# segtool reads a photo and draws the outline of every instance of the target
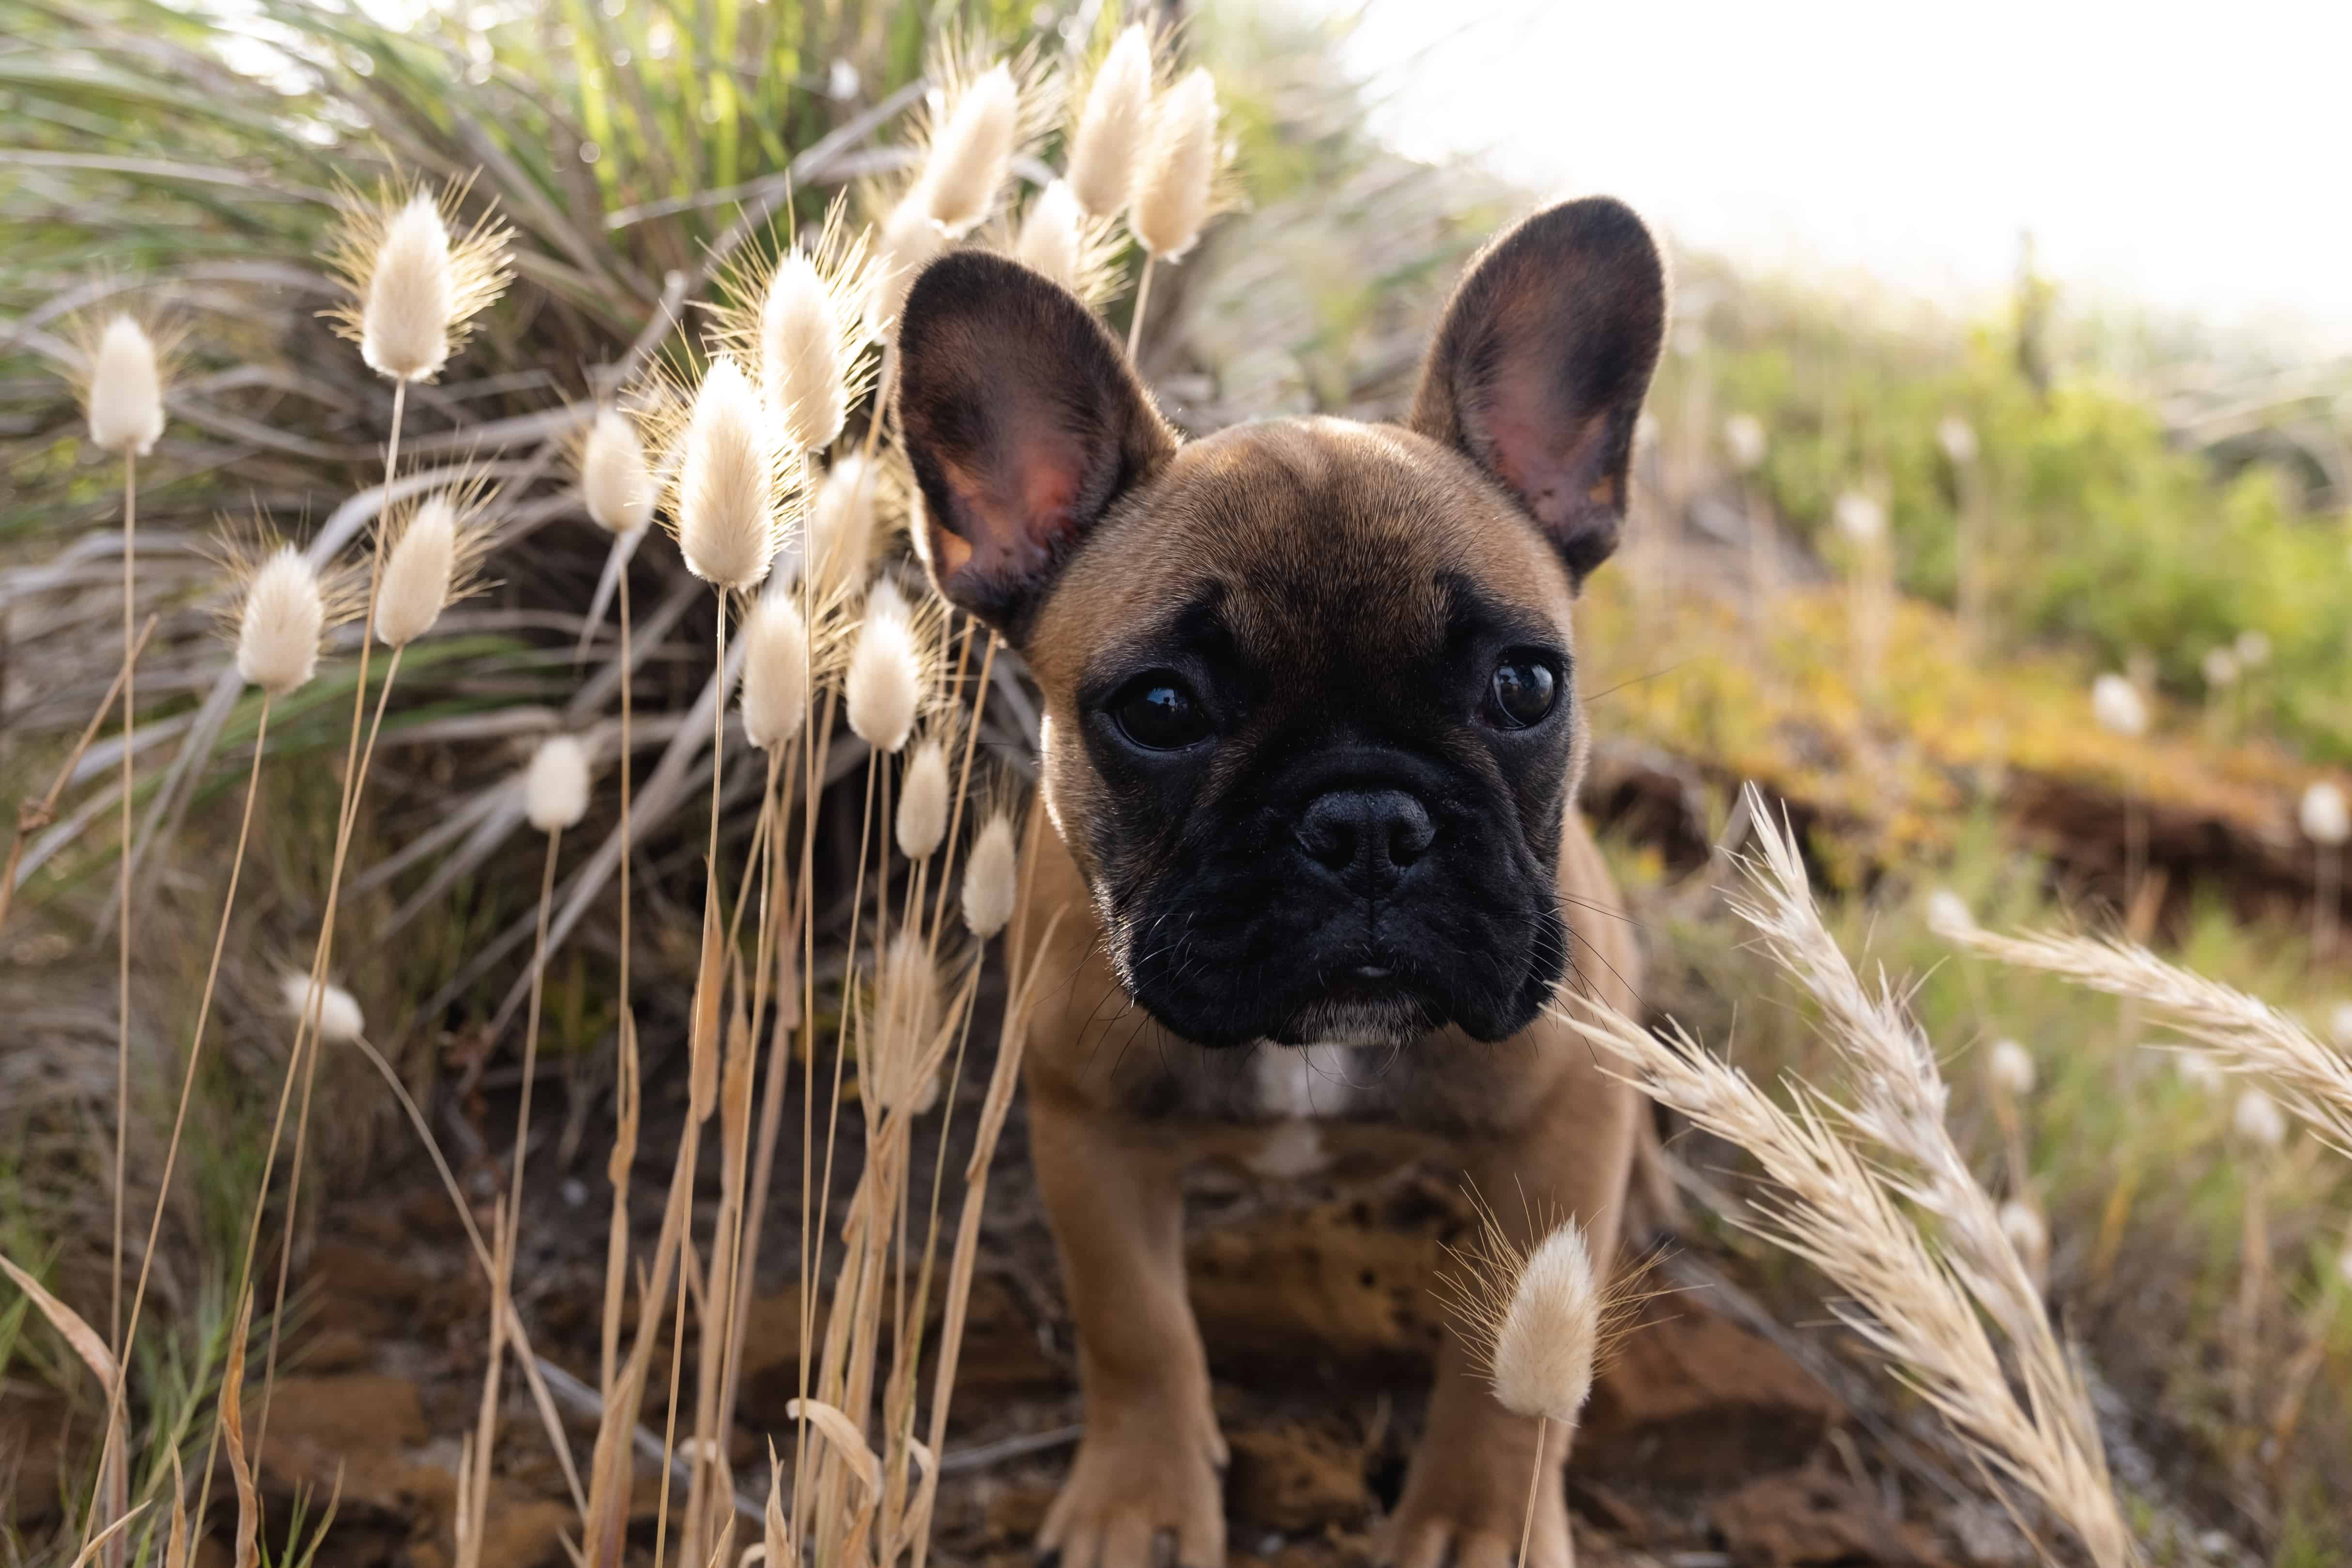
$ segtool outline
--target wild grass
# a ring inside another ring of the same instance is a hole
[[[2032,1283],[2079,1343],[2101,1392],[2132,1390],[2133,1420],[2101,1429],[2131,1450],[2120,1489],[2142,1544],[2159,1554],[2188,1550],[2198,1531],[2179,1510],[2189,1496],[2244,1536],[2282,1542],[2336,1529],[2352,1457],[2337,1436],[2347,1403],[2344,1358],[2352,1344],[2352,1288],[2343,1272],[2352,1171],[2323,1141],[2291,1134],[2276,1152],[2249,1145],[2233,1129],[2244,1048],[2213,1049],[2163,1002],[2167,992],[2226,1002],[2229,1018],[2308,1039],[2341,994],[2333,974],[2309,963],[2301,913],[2287,906],[2252,923],[2214,892],[2197,897],[2121,999],[2013,966],[1960,955],[1930,924],[1955,900],[1986,932],[2099,924],[2098,905],[2069,902],[2069,879],[2007,840],[1989,806],[1954,828],[1949,848],[1866,886],[1821,894],[1824,928],[1855,970],[1881,969],[1904,1016],[1932,1044],[1957,1155],[1992,1202],[2029,1207],[2048,1243]],[[1728,906],[1690,884],[1671,885],[1654,850],[1617,856],[1654,958],[1648,1002],[1762,1087],[1864,1085],[1832,1015]],[[1686,1132],[1673,1147],[1710,1192],[1737,1146]],[[1825,821],[1800,839],[1816,870],[1849,865],[1834,826]],[[2034,1070],[2023,1092],[2001,1089],[1992,1065],[2003,1042],[2023,1052]],[[2133,950],[2105,937],[2030,938],[2074,959]],[[1821,1136],[1868,1136],[1838,1112]],[[2292,1106],[2294,1075],[2259,1080]],[[1875,1175],[1907,1168],[1874,1152],[1864,1164]],[[1815,1286],[1784,1278],[1791,1300],[1808,1300]],[[2231,1077],[2207,1066],[2216,1057],[2236,1065]]]
[[[829,1561],[889,1563],[926,1541],[952,1373],[936,1382],[921,1421],[920,1326],[929,1315],[945,1172],[932,1173],[927,1219],[910,1205],[912,1122],[927,1114],[944,1065],[961,1064],[988,943],[1018,903],[1008,816],[991,813],[961,872],[967,939],[948,932],[953,849],[973,794],[1002,795],[975,764],[993,638],[976,661],[972,628],[953,643],[944,610],[888,561],[868,564],[877,531],[904,524],[906,488],[876,484],[898,460],[886,436],[889,295],[864,279],[866,237],[845,228],[835,208],[814,250],[795,249],[788,231],[756,242],[775,247],[773,260],[744,273],[772,293],[800,282],[798,310],[763,313],[750,370],[685,327],[676,274],[603,394],[654,415],[654,449],[679,453],[664,512],[693,575],[717,590],[709,674],[664,759],[695,762],[684,737],[707,735],[709,813],[702,854],[702,933],[686,1025],[689,1109],[650,1258],[633,1255],[625,1213],[640,1131],[642,1062],[626,978],[613,1002],[620,1111],[602,1340],[600,1428],[583,1480],[511,1292],[564,832],[584,817],[592,784],[583,741],[559,729],[501,796],[547,837],[529,960],[520,1095],[504,1193],[484,1238],[397,1064],[369,1040],[362,1009],[330,980],[346,891],[376,847],[357,840],[396,679],[412,647],[425,654],[495,549],[503,563],[534,521],[520,498],[570,422],[540,426],[542,463],[518,474],[478,462],[481,426],[454,462],[419,438],[403,467],[403,421],[496,302],[509,272],[548,285],[527,226],[520,243],[470,175],[423,193],[409,172],[388,176],[379,199],[351,198],[331,254],[345,301],[334,314],[370,367],[391,382],[381,470],[366,506],[338,510],[304,552],[269,554],[245,580],[245,618],[288,628],[314,646],[258,654],[266,637],[240,625],[234,666],[212,680],[233,699],[241,677],[261,690],[235,856],[173,1121],[145,1258],[152,1263],[190,1108],[196,1103],[205,1021],[246,864],[272,704],[309,680],[331,596],[316,585],[364,572],[364,610],[333,825],[333,850],[308,971],[287,975],[293,1043],[282,1060],[270,1128],[250,1190],[241,1194],[243,1240],[231,1247],[237,1308],[216,1397],[183,1402],[190,1421],[209,1429],[199,1477],[225,1454],[236,1498],[235,1560],[257,1552],[279,1341],[298,1250],[311,1110],[320,1063],[329,1051],[356,1050],[383,1076],[450,1187],[490,1292],[480,1413],[460,1452],[454,1528],[457,1562],[479,1561],[508,1364],[520,1371],[564,1475],[589,1562],[619,1562],[646,1391],[658,1375],[667,1384],[656,1559],[703,1563],[731,1554],[738,1492],[726,1455],[770,1166],[796,1044],[804,1063],[804,1160],[816,1142],[817,1062],[829,1047],[822,1195],[801,1225],[804,1300],[836,1222],[846,1250],[834,1277],[825,1341],[803,1361],[791,1487],[781,1528]],[[929,63],[946,95],[901,200],[933,234],[926,252],[971,232],[1001,201],[1014,152],[1057,119],[1059,59],[1030,48],[1007,67],[943,44]],[[131,1398],[119,1357],[30,1275],[11,1272],[99,1381],[109,1408],[98,1479],[59,1542],[122,1557],[131,1520]],[[814,994],[820,807],[835,747],[864,764],[865,802],[847,896],[849,966],[828,1039]],[[767,755],[749,855],[730,868],[720,856],[727,811],[729,699],[744,658],[775,656],[758,637],[730,655],[729,617],[780,567],[765,633],[801,639],[782,679],[762,664],[747,695]],[[1038,978],[1033,966],[1013,976],[979,1146],[964,1176],[967,1200],[946,1278],[947,1314],[960,1321],[970,1289],[979,1204]],[[803,521],[824,466],[855,465],[849,548],[812,549]],[[158,787],[148,819],[167,834],[179,782],[198,772],[224,724],[173,725],[183,764]],[[844,1214],[828,1213],[845,1090],[855,1089],[865,1152]],[[596,521],[616,530],[610,575],[625,606],[627,562],[618,540],[643,520],[589,497]],[[913,817],[893,824],[892,788],[919,719],[928,739],[915,752]],[[748,239],[790,188],[744,215],[701,265],[703,277]],[[126,833],[117,862],[126,913],[138,857],[128,836],[137,775],[117,791]],[[721,1196],[707,1237],[694,1202],[711,1155]],[[866,396],[858,452],[834,458],[845,412]],[[118,1008],[117,1079],[128,1084],[131,1049],[128,990]],[[594,707],[635,682],[626,644]],[[340,565],[350,534],[373,515],[365,564]],[[653,773],[665,810],[679,805],[683,775]],[[766,1093],[754,1121],[760,1031],[767,1030]],[[167,1556],[186,1549],[176,1481]],[[119,1092],[111,1119],[126,1148],[131,1106]],[[683,1496],[668,1492],[669,1458],[686,1458]],[[601,874],[568,889],[567,908],[594,895]],[[256,1271],[275,1266],[257,1325]],[[500,193],[525,212],[544,206],[509,184]],[[282,1197],[273,1176],[292,1121]],[[118,926],[123,974],[130,970],[130,926]],[[134,580],[125,575],[126,667]],[[624,703],[622,771],[634,766]],[[636,1324],[621,1351],[633,1282]],[[908,883],[895,931],[894,882]]]

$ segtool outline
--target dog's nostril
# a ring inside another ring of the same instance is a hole
[[[1401,867],[1412,864],[1426,852],[1435,837],[1435,828],[1419,802],[1409,795],[1398,795],[1397,798],[1406,809],[1391,819],[1390,826],[1388,853],[1391,862]]]
[[[1309,803],[1294,831],[1297,840],[1312,858],[1353,880],[1386,881],[1418,859],[1433,844],[1436,831],[1421,802],[1401,790],[1347,789],[1328,792]]]

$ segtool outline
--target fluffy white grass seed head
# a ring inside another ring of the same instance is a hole
[[[580,481],[584,507],[593,521],[615,535],[632,534],[645,528],[651,520],[656,500],[656,487],[637,427],[628,416],[614,408],[600,409],[591,425],[581,452]]]
[[[422,193],[410,199],[387,226],[362,309],[362,354],[372,368],[396,379],[415,379],[436,374],[449,357],[448,328],[454,300],[449,233],[436,201]]]
[[[1949,939],[1976,930],[1976,922],[1966,900],[1951,889],[1936,889],[1928,897],[1926,910],[1927,922],[1931,932]]]
[[[2274,1151],[2284,1144],[2288,1131],[2284,1114],[2272,1097],[2258,1088],[2249,1087],[2242,1091],[2233,1108],[2232,1123],[2236,1134],[2249,1144],[2264,1151]]]
[[[1937,425],[1937,441],[1948,458],[1955,465],[1964,467],[1972,462],[1978,454],[1979,445],[1975,430],[1966,419],[1958,415],[1947,415]]]
[[[2329,1032],[2332,1042],[2339,1051],[2352,1054],[2352,1001],[2339,1001],[2331,1007],[2329,1015]]]
[[[2240,633],[2233,644],[2235,655],[2242,669],[2252,670],[2264,667],[2269,661],[2273,651],[2271,640],[2265,633],[2257,629],[2249,629]]]
[[[1009,67],[1000,61],[973,79],[947,113],[939,134],[931,146],[919,186],[929,216],[950,238],[965,234],[988,216],[1009,172],[1021,117],[1020,89]]]
[[[874,1089],[883,1110],[902,1110],[919,1115],[933,1108],[939,1093],[939,1074],[928,1058],[941,1019],[938,970],[926,938],[912,924],[900,928],[884,950],[876,977]]]
[[[1017,237],[1014,258],[1024,265],[1074,292],[1080,291],[1087,248],[1082,226],[1085,216],[1068,181],[1057,180],[1047,184],[1031,202]]]
[[[2331,781],[2322,779],[2310,784],[2301,798],[2298,816],[2300,829],[2315,845],[2329,847],[2341,847],[2352,834],[2352,808],[2348,808],[2345,791]]]
[[[1727,419],[1724,431],[1725,440],[1735,471],[1743,474],[1751,473],[1762,465],[1768,451],[1768,440],[1764,426],[1754,415],[1736,414]]]
[[[1833,508],[1834,521],[1841,533],[1851,542],[1864,546],[1875,545],[1885,538],[1887,525],[1885,509],[1873,498],[1860,491],[1848,490],[1839,497]]]
[[[803,452],[827,447],[841,432],[846,418],[847,400],[842,335],[831,292],[814,258],[796,248],[780,258],[761,301],[759,322],[761,387],[792,448]]]
[[[103,450],[142,457],[151,452],[165,424],[162,398],[163,379],[156,345],[146,331],[130,314],[117,314],[108,321],[99,337],[89,369],[87,390],[87,410],[91,440]]]
[[[318,1037],[327,1043],[348,1043],[361,1038],[364,1033],[364,1018],[361,1007],[349,991],[330,983],[319,987],[316,995]],[[305,1016],[315,996],[308,974],[289,972],[281,976],[280,990],[282,1004],[288,1015],[299,1018]]]
[[[745,593],[766,576],[779,544],[778,450],[752,381],[734,357],[721,353],[712,360],[691,402],[678,477],[675,520],[681,554],[694,574],[719,587]]]
[[[1495,1324],[1489,1372],[1498,1403],[1517,1414],[1573,1425],[1589,1396],[1602,1325],[1603,1300],[1600,1282],[1580,1230],[1571,1220],[1558,1226],[1528,1254],[1499,1321]]]
[[[436,196],[423,190],[382,188],[373,199],[352,195],[328,258],[349,297],[328,315],[343,335],[357,342],[370,368],[399,381],[431,379],[463,343],[473,318],[500,296],[511,276],[508,229],[487,217],[462,233],[454,233],[449,221],[467,188],[462,183]]]
[[[1153,66],[1150,33],[1139,22],[1124,27],[1098,68],[1088,90],[1071,142],[1066,180],[1078,206],[1097,218],[1112,218],[1126,205],[1133,184],[1138,157],[1151,126]]]
[[[2014,1099],[2021,1099],[2033,1091],[2037,1079],[2036,1063],[2031,1054],[2014,1039],[2004,1038],[1994,1041],[1988,1058],[1988,1074],[2000,1091]]]
[[[2227,1086],[2228,1073],[2210,1052],[2184,1049],[2176,1053],[2176,1067],[2183,1080],[2209,1096],[2219,1095]]]
[[[810,688],[810,662],[806,622],[790,596],[771,590],[755,604],[745,625],[746,648],[740,703],[746,736],[756,748],[772,751],[795,735],[805,719]]]
[[[1154,105],[1148,144],[1136,174],[1129,222],[1139,240],[1160,260],[1178,260],[1195,244],[1210,214],[1217,169],[1218,108],[1213,78],[1205,68],[1197,68],[1167,88]]]
[[[895,331],[898,318],[916,275],[946,247],[948,237],[931,216],[927,194],[920,184],[896,205],[881,223],[865,310],[865,331],[871,339],[886,339]]]
[[[896,820],[896,835],[901,852],[910,860],[924,860],[936,851],[945,836],[950,808],[950,776],[945,747],[935,735],[923,741],[912,752],[904,775]]]
[[[2092,705],[2095,720],[2110,733],[2133,739],[2145,733],[2147,726],[2147,706],[2137,687],[2124,675],[2109,672],[2097,676],[2092,689]]]
[[[877,509],[876,499],[877,475],[873,465],[856,454],[845,454],[834,462],[817,489],[809,523],[805,570],[814,602],[821,604],[853,592],[863,584],[873,552]]]
[[[1013,913],[1018,889],[1018,870],[1013,822],[1006,813],[996,810],[983,822],[968,857],[961,899],[965,923],[975,935],[984,942],[1003,930]]]
[[[921,648],[909,609],[894,584],[886,575],[868,591],[866,612],[856,636],[844,681],[844,698],[847,719],[854,732],[882,752],[895,753],[906,745],[919,705],[923,682]]]
[[[415,506],[388,552],[377,593],[375,630],[380,640],[392,647],[404,647],[430,630],[452,595],[458,566],[460,518],[456,501],[448,494],[434,494]]]
[[[2208,650],[2200,661],[2200,670],[2207,687],[2218,690],[2233,687],[2240,678],[2241,670],[2234,650],[2227,646],[2220,646]]]
[[[283,696],[308,682],[313,675],[327,619],[327,605],[319,573],[299,551],[288,544],[269,554],[252,574],[246,585],[237,620],[235,659],[241,679],[275,697]]]
[[[559,734],[545,739],[534,752],[525,777],[525,810],[530,824],[543,833],[552,833],[575,826],[585,814],[589,794],[589,764],[585,748],[575,736]]]

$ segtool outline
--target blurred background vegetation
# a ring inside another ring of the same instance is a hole
[[[1940,961],[1917,916],[1927,889],[1950,882],[1990,917],[2121,919],[2210,973],[2325,1020],[2346,975],[2306,944],[2314,873],[2294,818],[2305,785],[2352,763],[2352,367],[2155,322],[2021,266],[2011,298],[1971,320],[1883,290],[1682,253],[1673,342],[1650,406],[1627,551],[1591,590],[1583,632],[1598,752],[1592,793],[1662,967],[1659,997],[1758,1068],[1810,1062],[1809,1031],[1702,889],[1735,784],[1757,777],[1791,801],[1858,946],[1928,982],[1919,1005],[1937,1045],[1963,1062],[1999,1035],[2025,1040],[2051,1074],[2032,1132],[2033,1178],[2056,1235],[2052,1288],[2133,1410],[2126,1429],[2159,1452],[2145,1488],[2286,1562],[2319,1563],[2352,1521],[2352,1325],[2337,1261],[2350,1184],[2339,1155],[2304,1145],[2273,1172],[2231,1152],[2221,1109],[2149,1054],[2127,1009]],[[1008,46],[1083,54],[1122,19],[1104,0],[584,0],[397,7],[265,0],[0,0],[0,799],[36,797],[114,673],[116,470],[87,450],[68,384],[78,321],[130,303],[179,334],[169,431],[142,472],[142,588],[163,622],[142,670],[141,804],[152,840],[139,1045],[149,1116],[163,1117],[213,906],[204,868],[220,850],[252,714],[227,710],[182,773],[221,663],[203,534],[230,509],[307,536],[375,483],[390,395],[317,317],[333,295],[318,256],[340,192],[405,173],[459,179],[516,227],[520,282],[451,376],[411,403],[407,451],[490,463],[514,507],[488,595],[409,658],[359,863],[391,868],[362,884],[348,976],[419,1091],[512,1047],[492,1023],[514,991],[537,850],[488,806],[535,737],[608,710],[609,685],[583,708],[574,656],[605,543],[579,516],[565,454],[593,399],[651,355],[689,356],[712,268],[894,172],[929,40],[950,24]],[[1173,418],[1192,431],[1276,413],[1399,414],[1433,315],[1470,250],[1531,198],[1471,166],[1408,161],[1367,132],[1365,89],[1336,68],[1339,23],[1239,0],[1136,8],[1185,25],[1185,50],[1214,66],[1247,201],[1157,288],[1141,363]],[[96,1289],[114,1030],[106,918],[113,754],[101,742],[35,851],[0,960],[0,1247],[88,1300]],[[167,1435],[217,1376],[226,1324],[218,1292],[281,1051],[275,979],[322,903],[334,780],[327,767],[270,771],[257,888],[240,921],[192,1184],[173,1213],[142,1414]],[[2262,1183],[2273,1204],[2261,1374],[2279,1375],[2315,1322],[2328,1356],[2299,1436],[2266,1449],[2231,1392],[2250,1371],[2217,1346],[2242,1279],[2246,1191]],[[550,973],[550,1052],[573,1075],[573,1129],[604,1112],[613,1022],[593,981],[616,938],[603,912],[584,922]],[[664,547],[631,564],[649,658],[636,679],[641,715],[684,709],[709,658],[696,587]],[[1838,501],[1858,491],[1884,506],[1898,604],[1881,660],[1860,658]],[[377,1168],[394,1122],[363,1068],[331,1084],[326,1179],[350,1186]],[[16,1300],[0,1307],[0,1394],[70,1402],[71,1368]],[[694,948],[685,913],[643,941],[650,1036],[678,1033]],[[352,676],[341,661],[271,727],[273,753],[339,748]],[[641,850],[647,897],[694,908],[699,828],[681,813]],[[2090,679],[2125,670],[2157,706],[2149,736],[2110,736],[2091,722]],[[2000,1151],[1971,1071],[1954,1070],[1974,1147],[1993,1169]],[[2149,812],[2148,880],[2126,887],[2125,798]],[[1964,512],[1980,542],[1981,613],[1958,623]],[[1009,706],[989,742],[1019,773],[1024,716]],[[730,854],[749,833],[749,791],[731,793]],[[48,1496],[19,1479],[17,1519],[40,1519]],[[1733,419],[1759,427],[1760,459],[1734,451]],[[649,724],[641,773],[669,738]]]

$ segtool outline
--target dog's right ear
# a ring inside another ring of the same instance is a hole
[[[900,319],[898,416],[924,507],[916,542],[942,595],[1020,645],[1035,608],[1071,552],[1118,497],[1171,458],[1179,444],[1113,340],[1083,304],[1065,289],[1013,261],[978,250],[961,250],[935,260],[913,283]]]

